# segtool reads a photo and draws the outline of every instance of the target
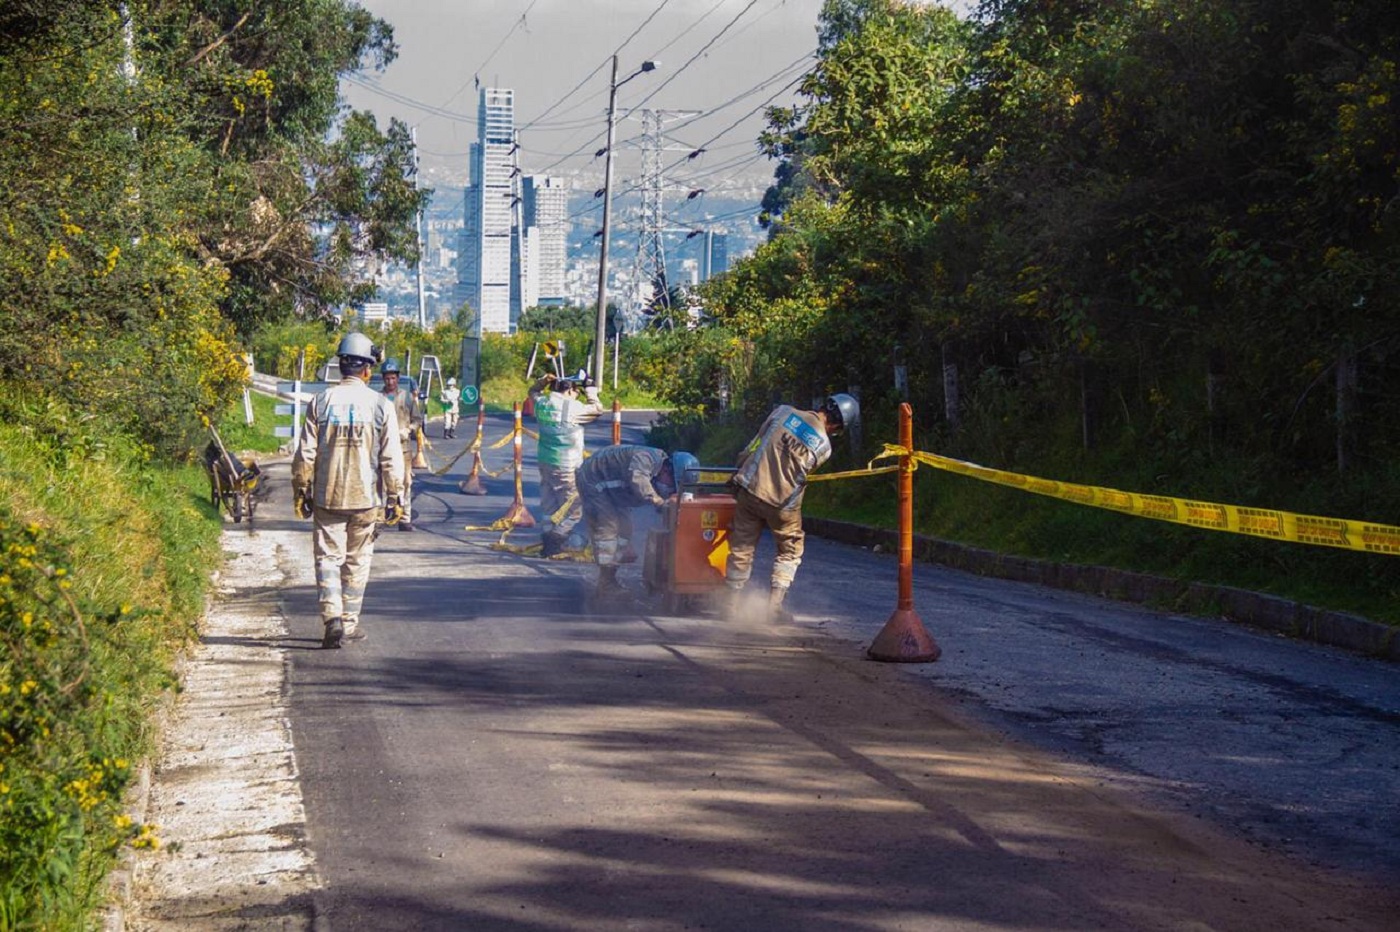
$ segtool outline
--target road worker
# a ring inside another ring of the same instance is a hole
[[[400,531],[413,531],[412,518],[412,488],[413,484],[412,459],[409,446],[411,440],[419,435],[423,425],[423,408],[415,394],[407,388],[400,385],[400,368],[397,359],[389,358],[382,365],[380,371],[383,378],[383,394],[395,408],[399,426],[398,432],[404,464],[404,469],[402,502],[404,513],[398,525]]]
[[[444,438],[455,438],[455,432],[459,418],[461,393],[455,377],[449,377],[444,388],[440,391],[439,400],[445,407],[444,416]]]
[[[343,381],[317,394],[309,404],[292,465],[293,488],[297,513],[313,519],[313,549],[323,633],[322,648],[340,648],[343,639],[355,640],[365,636],[359,618],[370,571],[374,536],[382,505],[384,519],[392,523],[402,515],[404,464],[395,407],[367,384],[379,351],[363,333],[348,333],[336,349]]]
[[[672,463],[663,450],[645,446],[618,445],[602,448],[577,469],[577,484],[582,501],[583,515],[593,542],[596,562],[598,566],[597,595],[605,598],[623,593],[617,574],[620,555],[629,548],[633,532],[630,512],[634,508],[650,505],[659,508],[677,492]]]
[[[579,550],[584,546],[584,539],[575,531],[583,516],[582,505],[577,494],[576,471],[583,462],[585,445],[584,428],[603,412],[595,388],[589,401],[579,401],[577,383],[547,374],[528,389],[539,428],[537,459],[540,476],[540,506],[543,513],[542,556],[548,557],[569,549]],[[555,521],[554,515],[572,499],[573,504]]]
[[[731,609],[736,608],[738,597],[751,576],[756,545],[763,528],[768,527],[775,541],[776,555],[771,575],[768,609],[769,620],[791,622],[791,614],[783,605],[802,558],[804,544],[801,509],[808,474],[826,461],[832,453],[830,438],[855,427],[859,419],[859,404],[853,396],[842,393],[829,396],[818,410],[808,411],[781,404],[770,413],[757,434],[739,455],[731,482],[735,492],[736,507],[729,539],[730,551],[725,572]]]

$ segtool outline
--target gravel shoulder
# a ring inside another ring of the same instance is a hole
[[[162,737],[162,750],[151,778],[144,820],[157,825],[161,848],[136,855],[131,900],[108,919],[108,932],[124,929],[194,932],[312,928],[315,912],[312,894],[321,886],[306,838],[306,821],[286,705],[286,652],[268,649],[286,636],[278,593],[289,578],[306,572],[305,534],[228,525],[222,538],[227,559],[217,578],[217,590],[204,620],[200,642],[181,670],[182,689]]]

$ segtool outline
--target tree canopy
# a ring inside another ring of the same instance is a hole
[[[75,0],[26,0],[0,11],[0,283],[8,297],[0,341],[0,377],[30,381],[173,453],[187,445],[202,416],[221,409],[242,379],[236,344],[263,322],[292,314],[319,315],[369,290],[368,270],[389,257],[410,261],[416,254],[415,215],[427,192],[416,189],[408,130],[398,122],[381,131],[370,114],[345,112],[338,95],[339,76],[393,60],[392,30],[355,4],[338,0],[86,2]]]
[[[1399,441],[1392,379],[1400,343],[1396,302],[1400,27],[1393,5],[1382,0],[987,0],[966,23],[938,6],[889,0],[828,0],[822,11],[818,62],[801,86],[802,106],[773,111],[761,145],[780,162],[764,209],[773,229],[769,244],[705,290],[707,312],[735,341],[729,360],[712,361],[712,397],[741,379],[740,404],[761,409],[776,392],[803,399],[809,391],[855,383],[874,407],[894,398],[892,362],[908,363],[911,399],[948,449],[1010,465],[1052,452],[1129,450],[1163,476],[1201,475],[1205,463],[1247,463],[1250,475],[1303,476],[1384,470]]]

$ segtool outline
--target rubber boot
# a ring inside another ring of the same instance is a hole
[[[722,618],[730,620],[736,619],[739,613],[743,590],[741,586],[731,586],[727,584],[724,588],[717,593],[715,599],[715,609]]]
[[[794,619],[792,613],[783,605],[788,591],[787,587],[774,586],[770,590],[768,609],[769,621],[773,623],[786,624],[791,624]]]
[[[597,586],[597,593],[603,597],[619,595],[625,592],[617,577],[618,567],[614,565],[600,565]]]
[[[542,536],[540,557],[549,558],[564,552],[567,548],[567,539],[557,533],[547,532]]]
[[[342,645],[344,631],[343,620],[339,617],[335,617],[326,622],[321,647],[325,649],[339,649]]]

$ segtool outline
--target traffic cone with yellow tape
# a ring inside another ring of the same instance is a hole
[[[482,463],[480,453],[483,440],[485,411],[484,399],[478,402],[478,410],[476,434],[471,446],[473,457],[473,461],[469,474],[466,479],[459,483],[459,489],[463,494],[481,496],[488,494],[481,480]]]
[[[515,478],[515,493],[513,502],[507,512],[493,524],[519,528],[530,528],[535,526],[535,520],[524,503],[523,496],[523,429],[521,404],[514,403],[513,463]]]
[[[912,408],[906,403],[900,405],[900,442],[904,452],[900,459],[898,491],[899,517],[899,533],[898,602],[896,608],[867,651],[867,656],[876,661],[918,663],[936,661],[941,655],[941,649],[924,627],[913,605],[912,574],[913,537],[912,480],[915,464],[912,454],[913,449]]]
[[[427,469],[429,466],[425,453],[426,443],[426,438],[421,427],[417,431],[416,453],[412,461],[413,469]]]

